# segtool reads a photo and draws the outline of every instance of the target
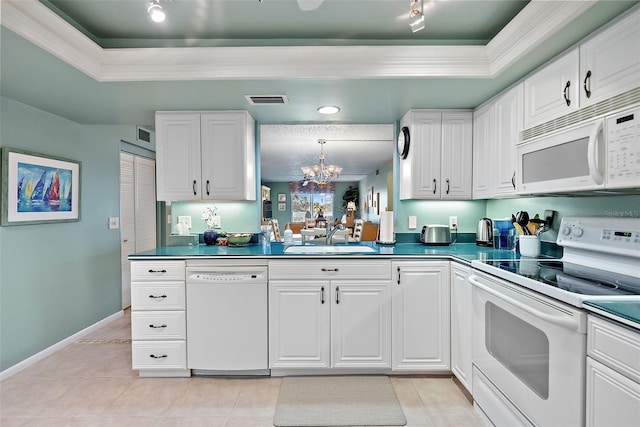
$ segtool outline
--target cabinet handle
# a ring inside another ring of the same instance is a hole
[[[436,194],[437,182],[435,178],[433,180],[433,192],[434,196]]]
[[[591,94],[590,86],[590,82],[591,74],[592,76],[591,70],[588,70],[586,74],[586,76],[584,80],[583,85],[585,92],[587,98],[590,98]],[[587,87],[587,82],[588,84],[589,87]]]
[[[567,106],[570,106],[571,102],[570,98],[569,100],[569,95],[568,91],[570,86],[570,81],[567,81],[565,87],[564,86],[563,96]]]
[[[208,179],[206,182],[206,191],[207,195],[210,195],[210,182]]]
[[[196,188],[196,180],[194,180],[192,186],[194,196],[195,195],[197,195]]]
[[[159,359],[167,358],[168,356],[167,354],[163,354],[159,356],[157,356],[154,354],[149,354],[150,358]]]
[[[325,288],[323,285],[321,288],[321,304],[324,304],[325,302]]]
[[[336,304],[339,304],[340,302],[340,293],[339,295],[340,290],[339,287],[336,287]]]
[[[158,270],[149,269],[148,272],[151,273],[165,273],[167,272],[166,269]]]
[[[338,268],[334,268],[330,269],[326,268],[321,268],[321,271],[326,272],[338,272],[339,270]]]
[[[401,277],[401,271],[400,267],[397,267],[397,284],[400,285]]]
[[[165,328],[168,326],[166,324],[158,325],[156,325],[150,324],[149,327],[154,329],[158,329]]]
[[[167,295],[149,295],[149,298],[156,299],[163,299],[167,297]]]
[[[513,188],[515,191],[516,187],[515,180],[516,176],[516,172],[514,170],[511,181],[512,183]]]
[[[449,194],[450,190],[450,180],[448,179],[446,179],[447,187],[446,194]]]

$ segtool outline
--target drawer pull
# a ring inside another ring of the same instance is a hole
[[[167,295],[149,295],[149,298],[156,299],[162,299],[167,298]]]
[[[149,327],[155,329],[166,328],[167,326],[166,324],[158,325],[150,324]]]
[[[159,359],[163,359],[168,357],[168,355],[167,354],[163,354],[159,356],[158,356],[154,354],[150,354],[150,358]]]
[[[337,268],[330,269],[326,268],[321,268],[321,271],[326,272],[337,272],[340,270]]]
[[[158,270],[149,269],[148,272],[151,273],[166,273],[167,271],[166,269]]]

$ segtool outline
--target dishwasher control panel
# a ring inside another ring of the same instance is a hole
[[[187,269],[187,283],[267,283],[267,270],[262,268],[258,269],[254,268],[241,267],[233,270],[212,269],[210,270],[201,268],[196,270]]]

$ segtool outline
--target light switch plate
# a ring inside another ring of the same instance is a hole
[[[411,229],[416,229],[417,227],[417,217],[415,216],[409,216],[408,219],[408,228]]]
[[[119,227],[119,217],[109,217],[108,220],[108,228],[111,229],[118,229]]]

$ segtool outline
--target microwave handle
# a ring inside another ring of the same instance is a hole
[[[569,318],[565,316],[556,316],[540,311],[517,300],[492,289],[478,281],[477,276],[472,274],[468,280],[472,285],[487,293],[532,315],[539,319],[543,320],[554,325],[571,330],[580,331],[580,323],[573,318]]]
[[[601,152],[600,147],[603,142],[603,130],[604,120],[598,120],[591,133],[589,139],[587,156],[590,175],[594,182],[599,185],[603,183],[603,175],[601,170],[604,160],[599,157],[599,153]]]

